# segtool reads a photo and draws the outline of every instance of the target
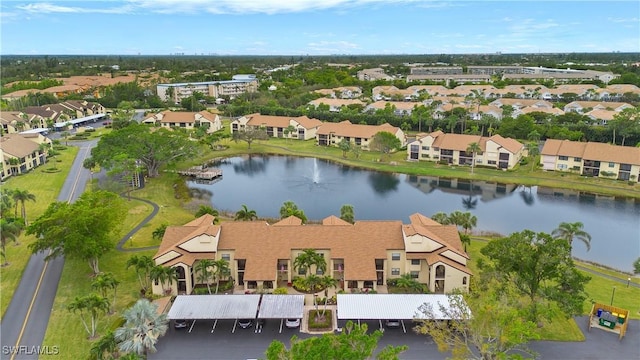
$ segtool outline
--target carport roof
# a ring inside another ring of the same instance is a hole
[[[299,319],[303,318],[304,304],[304,295],[281,295],[265,294],[262,298],[259,311],[258,318],[265,319]]]
[[[228,319],[255,318],[257,311],[260,298],[260,294],[244,294],[242,295],[178,295],[175,299],[167,315],[167,319],[183,319],[187,320],[210,319]]]
[[[420,306],[424,304],[431,304],[435,317],[442,320],[449,318],[440,311],[440,306],[450,307],[450,303],[447,295],[440,294],[337,294],[337,318],[354,320],[359,319],[363,320],[374,319],[396,319],[405,320],[417,318],[426,318],[419,310]]]

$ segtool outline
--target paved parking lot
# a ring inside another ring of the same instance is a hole
[[[277,339],[288,345],[291,336],[296,335],[300,338],[306,338],[313,335],[301,333],[296,329],[288,329],[284,326],[281,335],[279,331],[280,320],[267,320],[261,333],[254,333],[254,327],[247,329],[236,328],[235,333],[231,333],[234,320],[218,321],[215,332],[211,333],[212,321],[197,321],[191,333],[184,329],[176,331],[172,326],[165,336],[159,340],[157,353],[149,355],[148,359],[222,359],[226,360],[239,359],[255,359],[264,358],[264,352],[273,339]],[[587,319],[579,316],[576,320],[586,337],[585,342],[557,342],[543,341],[530,343],[530,348],[539,353],[541,359],[608,359],[633,360],[640,359],[640,321],[632,320],[629,325],[627,335],[622,341],[618,341],[617,335],[596,329],[586,330]],[[407,333],[403,332],[402,328],[386,329],[379,343],[379,350],[388,345],[409,345],[409,350],[401,355],[401,359],[444,359],[448,356],[439,352],[430,337],[415,334],[410,329],[411,323],[406,321]],[[377,330],[379,326],[377,321],[367,321],[370,331]]]

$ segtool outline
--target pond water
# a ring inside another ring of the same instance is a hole
[[[620,270],[631,271],[633,262],[640,256],[640,200],[583,194],[570,190],[523,186],[456,179],[383,173],[353,168],[319,159],[276,156],[231,157],[212,165],[223,170],[223,179],[214,183],[189,182],[189,187],[204,196],[210,196],[215,209],[236,212],[244,203],[261,217],[279,217],[279,209],[285,201],[293,201],[312,220],[319,220],[330,215],[339,216],[343,204],[353,205],[356,220],[400,220],[407,223],[410,215],[417,212],[430,216],[438,212],[469,211],[478,218],[476,231],[493,232],[505,235],[526,229],[551,233],[561,222],[583,222],[585,231],[592,235],[591,250],[587,251],[585,245],[576,240],[573,245],[573,255],[579,258],[600,263]]]

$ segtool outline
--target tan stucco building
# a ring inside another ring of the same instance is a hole
[[[399,139],[402,147],[406,146],[406,138],[404,132],[399,128],[386,123],[381,125],[374,125],[354,124],[347,120],[337,123],[332,123],[326,122],[321,125],[317,132],[316,139],[318,145],[329,146],[337,146],[344,139],[350,142],[354,145],[360,147],[364,150],[369,150],[371,141],[376,134],[380,132],[389,132]]]
[[[196,129],[194,128],[202,127],[207,128],[206,133],[212,133],[222,129],[222,122],[217,114],[213,114],[205,110],[198,112],[183,112],[166,110],[149,116],[143,120],[143,123],[157,125],[168,129],[173,128]]]
[[[271,137],[296,139],[301,140],[307,140],[315,138],[317,130],[322,123],[320,120],[309,118],[305,116],[293,117],[256,114],[245,115],[231,122],[230,131],[232,134],[238,131],[243,131],[248,128],[264,128],[270,138]],[[289,126],[293,126],[293,131],[285,131]]]
[[[440,130],[427,134],[418,134],[416,140],[408,144],[407,151],[409,160],[445,161],[449,164],[458,165],[472,165],[473,154],[466,151],[471,143],[477,143],[480,147],[481,151],[475,154],[475,165],[505,169],[511,169],[518,163],[524,154],[525,149],[524,145],[516,140],[498,135],[487,137],[475,135],[444,133]]]
[[[321,224],[303,224],[298,218],[290,217],[273,224],[262,221],[213,223],[215,217],[206,215],[184,225],[168,227],[154,260],[157,265],[175,267],[178,275],[178,281],[171,284],[171,292],[189,294],[198,282],[199,275],[194,269],[200,259],[227,260],[236,285],[249,289],[284,287],[293,282],[294,277],[305,274],[293,266],[296,257],[306,249],[314,249],[325,258],[327,265],[327,274],[338,280],[340,289],[376,289],[378,285],[384,285],[388,279],[397,278],[407,273],[436,293],[448,293],[455,289],[468,290],[471,273],[467,266],[469,257],[463,249],[457,228],[453,225],[441,225],[420,214],[413,214],[408,225],[398,221],[358,221],[352,224],[333,216],[323,219]],[[153,291],[158,294],[162,293],[162,284],[154,284]],[[316,273],[318,269],[310,268],[310,272]]]

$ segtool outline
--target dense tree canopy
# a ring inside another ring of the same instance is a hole
[[[513,282],[518,290],[530,299],[530,318],[537,321],[539,317],[539,309],[544,308],[543,304],[548,301],[552,302],[561,308],[566,316],[582,313],[582,306],[586,296],[584,287],[590,278],[581,274],[576,268],[571,257],[570,243],[561,238],[555,238],[546,233],[526,230],[514,233],[507,237],[490,241],[480,252],[491,260],[491,264],[481,263],[484,272],[495,274],[507,282]]]
[[[156,129],[143,125],[134,124],[103,136],[96,147],[92,149],[91,155],[100,166],[110,169],[114,167],[119,156],[124,156],[141,162],[146,167],[149,177],[157,177],[161,167],[183,159],[187,159],[197,154],[198,150],[197,144],[189,139],[187,135],[179,131],[172,131],[164,128]]]
[[[92,192],[85,192],[75,203],[55,202],[50,205],[43,215],[36,219],[27,229],[27,233],[36,235],[36,240],[28,246],[35,253],[47,250],[52,252],[47,255],[47,259],[63,255],[72,258],[76,258],[87,261],[95,274],[100,273],[98,262],[100,257],[114,248],[115,236],[119,233],[121,224],[127,214],[124,202],[117,194],[105,191],[96,191]]]

